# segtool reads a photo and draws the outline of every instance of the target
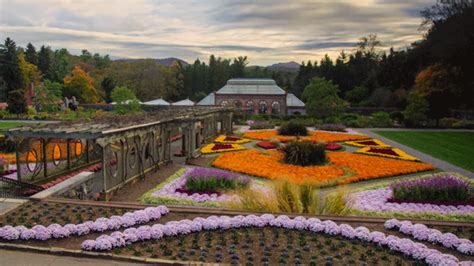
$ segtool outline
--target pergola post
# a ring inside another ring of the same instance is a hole
[[[46,179],[47,177],[47,145],[49,141],[49,139],[42,139],[42,150],[43,168],[43,174]]]
[[[16,159],[17,175],[17,180],[20,181],[21,181],[21,169],[20,156],[20,152],[19,150],[21,145],[20,142],[17,142],[16,144],[16,148],[15,155]],[[28,162],[29,161],[25,162],[28,163]]]
[[[67,169],[70,170],[71,168],[71,154],[70,143],[70,139],[67,139],[66,142],[67,148],[66,153],[67,151]]]

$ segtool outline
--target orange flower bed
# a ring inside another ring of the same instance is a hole
[[[212,165],[219,168],[235,171],[255,176],[271,179],[286,179],[296,183],[315,182],[334,179],[340,176],[344,175],[344,170],[331,166],[311,166],[305,167],[287,164],[280,162],[283,156],[281,152],[275,151],[269,151],[267,155],[256,150],[245,150],[247,151],[231,152],[223,154],[214,161]]]
[[[339,184],[350,183],[365,180],[391,176],[395,176],[400,175],[417,172],[431,170],[435,168],[432,165],[424,163],[385,158],[365,155],[355,154],[344,152],[339,152],[335,153],[329,153],[327,154],[332,164],[348,168],[355,172],[355,175],[349,177],[338,182]]]
[[[56,140],[49,143],[46,148],[47,161],[54,160],[58,160],[60,159],[65,160],[67,156],[67,145],[66,141]],[[30,152],[20,153],[20,159],[22,163],[25,162],[27,157],[30,162],[36,161],[36,155],[38,158],[38,160],[42,160],[42,152],[40,142],[36,142],[32,144],[31,148],[36,150],[37,154]],[[72,141],[74,142],[70,142],[71,156],[80,156],[83,151],[83,147],[82,143],[78,141],[76,142]],[[10,153],[8,154],[0,154],[0,158],[4,158],[7,163],[11,164],[16,164],[16,157],[15,153]]]
[[[351,134],[334,133],[330,132],[314,131],[310,131],[310,136],[301,137],[298,139],[320,142],[336,142],[353,140],[357,140],[368,139],[368,136]],[[262,130],[260,131],[249,131],[244,133],[244,137],[253,139],[262,140],[272,140],[285,141],[297,138],[296,137],[288,136],[278,135],[277,130]]]
[[[298,184],[305,183],[314,183],[322,185],[331,185],[348,183],[389,176],[393,176],[421,171],[434,169],[431,165],[423,163],[404,161],[393,159],[348,153],[346,152],[335,152],[327,154],[330,164],[322,166],[308,166],[306,167],[282,163],[283,154],[279,151],[269,151],[267,155],[256,150],[246,150],[248,151],[234,152],[223,154],[214,161],[212,165],[219,168],[243,173],[259,177],[271,179],[285,179]]]

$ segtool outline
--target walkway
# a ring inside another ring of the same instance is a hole
[[[147,265],[130,262],[101,259],[89,258],[84,257],[82,258],[78,257],[64,256],[53,255],[37,253],[19,251],[5,250],[0,250],[0,266],[9,266],[13,265],[18,266],[61,266],[65,265],[72,266],[90,265],[99,266],[114,266],[137,265]]]
[[[445,161],[436,158],[405,145],[399,143],[392,140],[379,135],[373,132],[372,130],[380,130],[403,131],[411,131],[409,130],[418,131],[429,131],[438,132],[459,131],[463,131],[474,132],[474,130],[463,130],[425,129],[398,129],[393,128],[389,129],[381,128],[359,128],[354,130],[371,137],[379,139],[388,144],[394,147],[399,148],[407,153],[420,159],[421,161],[432,164],[434,166],[445,171],[456,172],[470,178],[474,178],[474,173],[457,166]]]

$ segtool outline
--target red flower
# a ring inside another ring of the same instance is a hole
[[[212,148],[211,150],[215,150],[230,149],[234,147],[230,144],[215,144]]]
[[[274,149],[278,147],[273,143],[269,141],[261,141],[256,143],[257,146],[265,149]]]
[[[330,151],[334,151],[342,149],[342,145],[335,143],[328,143],[325,145],[325,149]]]

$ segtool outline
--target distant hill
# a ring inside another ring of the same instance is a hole
[[[293,61],[289,61],[291,62],[278,63],[271,65],[267,67],[270,70],[279,71],[296,72],[299,70],[300,64],[297,63]]]
[[[186,66],[190,64],[183,60],[178,58],[170,57],[171,58],[156,59],[152,59],[156,62],[161,65],[166,66],[170,66],[175,62],[182,62],[180,63],[184,66]],[[136,62],[144,60],[147,60],[142,58],[140,59],[119,59],[115,60],[117,61]]]

